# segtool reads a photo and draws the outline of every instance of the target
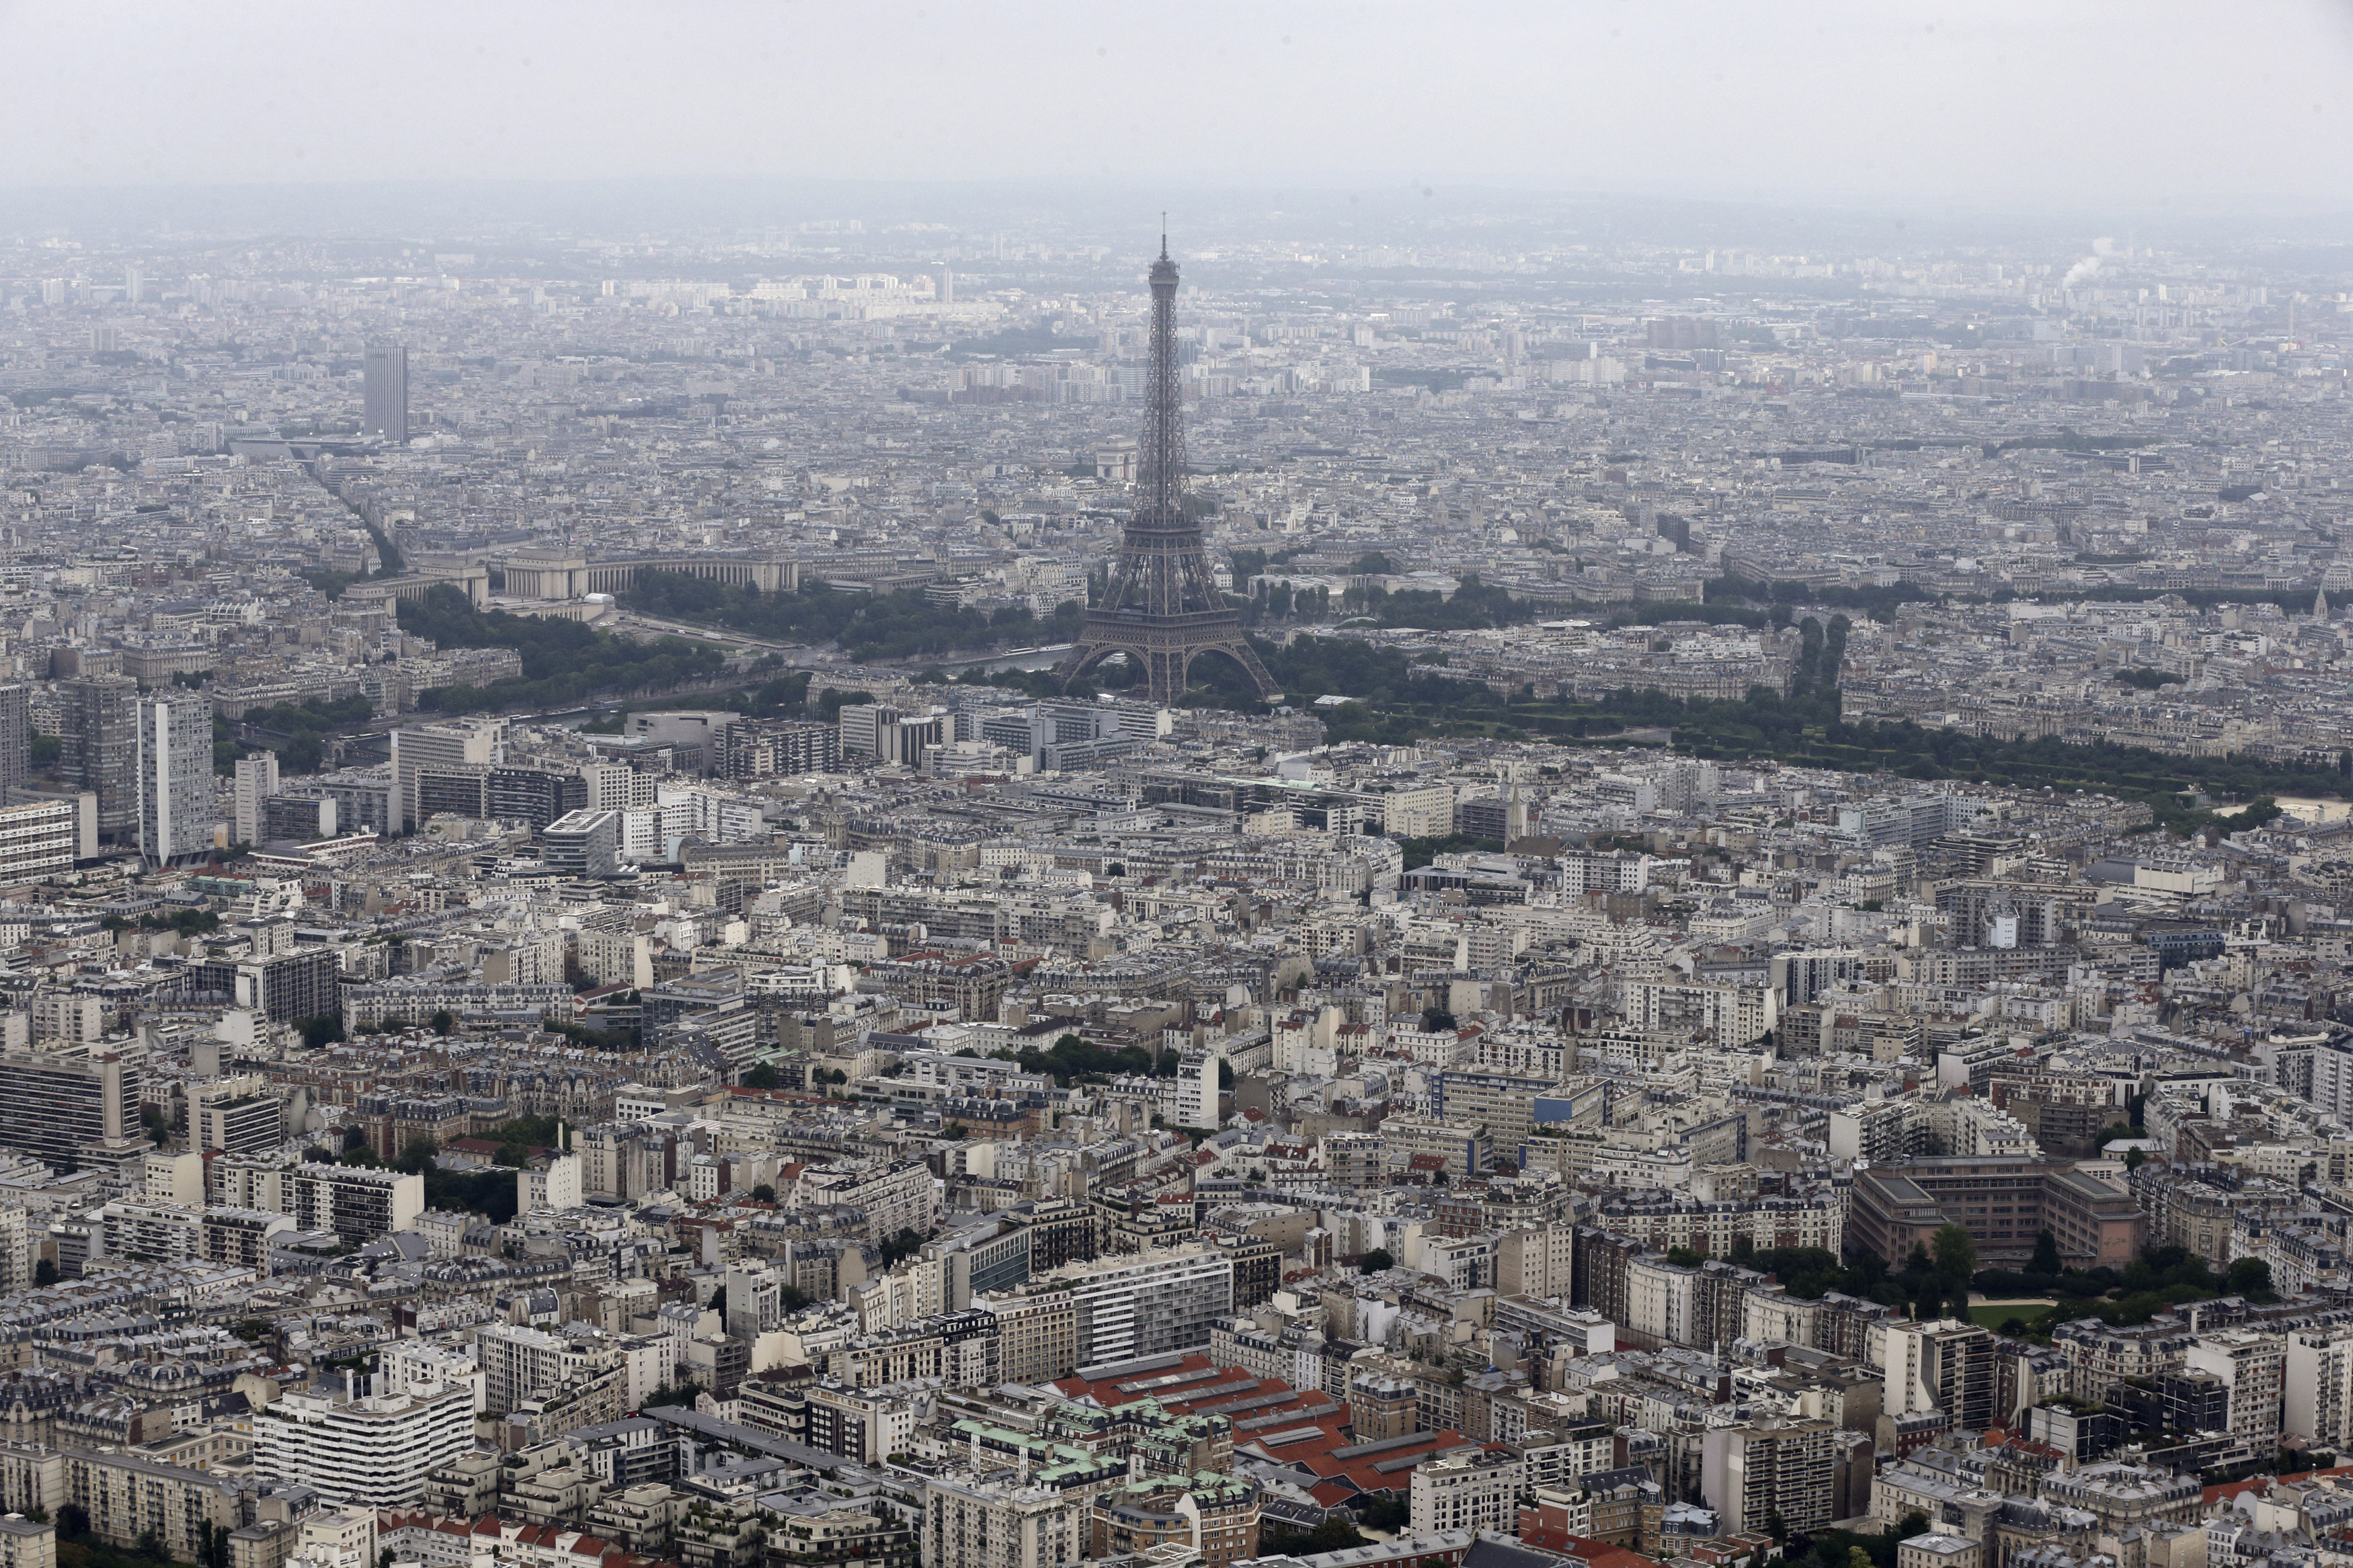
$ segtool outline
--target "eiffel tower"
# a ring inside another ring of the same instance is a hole
[[[1062,689],[1113,653],[1124,653],[1141,668],[1151,701],[1166,705],[1183,696],[1190,666],[1202,654],[1220,654],[1240,667],[1262,698],[1281,691],[1247,640],[1236,615],[1225,605],[1210,568],[1200,528],[1183,506],[1187,468],[1174,331],[1178,269],[1167,253],[1165,229],[1163,249],[1148,274],[1153,300],[1148,385],[1135,500],[1108,589],[1089,613],[1080,639],[1057,673]]]

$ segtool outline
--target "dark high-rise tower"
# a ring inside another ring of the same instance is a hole
[[[60,682],[60,775],[96,795],[97,831],[101,842],[121,846],[136,843],[140,815],[138,688],[134,680],[120,677],[87,677]]]
[[[23,684],[0,685],[0,801],[5,801],[5,790],[24,787],[29,781],[30,688]]]
[[[395,446],[405,445],[408,438],[409,410],[406,352],[404,344],[372,345],[365,350],[363,363],[364,395],[363,434],[378,437]]]
[[[1186,459],[1174,329],[1178,268],[1167,254],[1165,235],[1163,250],[1149,273],[1153,307],[1146,405],[1134,504],[1108,589],[1090,611],[1080,640],[1059,671],[1063,687],[1113,653],[1124,653],[1139,664],[1152,701],[1168,704],[1182,695],[1192,661],[1203,654],[1221,654],[1237,664],[1263,697],[1279,691],[1221,597],[1209,565],[1199,525],[1185,511]]]

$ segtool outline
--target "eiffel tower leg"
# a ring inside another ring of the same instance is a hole
[[[1185,651],[1180,649],[1155,649],[1151,657],[1148,673],[1148,686],[1152,701],[1165,707],[1174,703],[1183,696],[1184,688]]]
[[[1056,689],[1066,691],[1092,650],[1083,642],[1073,647],[1052,673]]]
[[[1272,679],[1246,638],[1238,637],[1230,638],[1221,637],[1189,647],[1182,656],[1187,665],[1205,655],[1222,655],[1239,665],[1261,698],[1271,698],[1281,694],[1281,688]]]
[[[1226,649],[1241,666],[1255,684],[1261,698],[1271,698],[1281,694],[1282,689],[1272,679],[1254,649],[1245,638],[1239,640]]]

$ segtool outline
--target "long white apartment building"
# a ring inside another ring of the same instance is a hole
[[[253,1469],[262,1477],[306,1485],[334,1501],[376,1508],[412,1506],[421,1498],[428,1473],[472,1448],[476,1397],[468,1386],[427,1384],[381,1394],[320,1391],[287,1394],[254,1415]]]

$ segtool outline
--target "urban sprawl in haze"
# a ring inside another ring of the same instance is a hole
[[[2353,1563],[2353,259],[2326,234],[2198,219],[2071,226],[1391,184],[1379,194],[807,186],[699,217],[353,199],[325,216],[139,218],[0,199],[0,1568],[2346,1568]]]

